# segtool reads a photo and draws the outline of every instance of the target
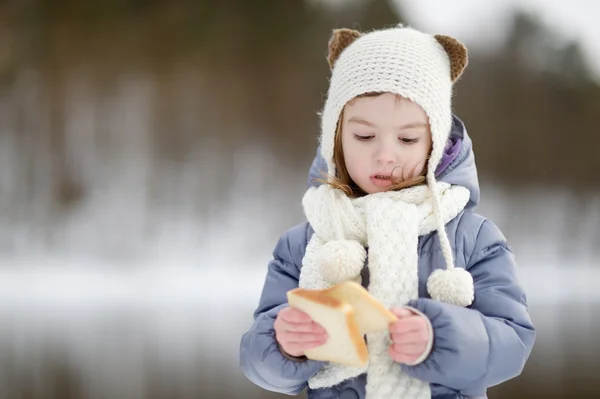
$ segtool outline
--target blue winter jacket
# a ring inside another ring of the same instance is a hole
[[[409,375],[430,383],[432,398],[438,399],[486,397],[486,389],[520,375],[533,347],[536,334],[528,312],[526,295],[517,277],[517,267],[505,237],[494,223],[473,212],[479,200],[479,188],[471,141],[461,121],[455,117],[451,136],[463,139],[458,155],[440,175],[438,180],[468,188],[471,193],[470,201],[464,211],[445,226],[453,249],[456,267],[466,268],[472,275],[475,283],[475,299],[471,306],[464,308],[435,301],[429,298],[426,288],[426,281],[431,272],[445,265],[437,232],[419,237],[419,298],[407,304],[419,310],[430,319],[434,332],[434,343],[430,356],[417,366],[398,365]],[[274,250],[252,327],[242,336],[240,348],[240,363],[245,375],[255,384],[267,390],[295,396],[307,388],[308,399],[340,398],[345,399],[365,398],[366,374],[346,381],[334,387],[314,390],[308,388],[307,381],[321,369],[324,363],[312,360],[296,361],[282,354],[275,339],[274,322],[279,311],[287,306],[286,292],[297,287],[306,246],[313,232],[309,224],[305,222],[290,229],[280,238]],[[310,180],[321,177],[318,171],[327,168],[318,151],[310,171]],[[363,285],[368,285],[368,269],[363,270]]]

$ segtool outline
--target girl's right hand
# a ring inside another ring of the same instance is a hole
[[[312,319],[308,314],[297,309],[288,307],[283,309],[279,312],[274,324],[276,339],[283,351],[293,357],[300,357],[304,355],[307,350],[315,348],[326,343],[328,337],[325,329],[315,322]]]

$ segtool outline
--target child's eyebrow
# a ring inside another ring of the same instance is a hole
[[[429,126],[425,123],[419,122],[413,122],[411,123],[405,124],[400,126],[395,129],[400,130],[402,130],[414,128],[426,128]],[[373,123],[358,117],[351,117],[348,121],[348,123],[356,123],[368,126],[374,128],[378,126],[374,124]]]
[[[412,123],[406,124],[399,127],[396,129],[401,130],[413,128],[426,128],[429,126],[425,123],[418,122],[414,122]]]
[[[348,120],[348,123],[356,123],[364,125],[375,128],[376,127],[377,127],[376,125],[366,120],[362,119],[358,117],[353,117]]]

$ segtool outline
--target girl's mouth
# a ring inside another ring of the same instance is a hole
[[[393,179],[391,175],[383,174],[376,174],[369,177],[373,184],[379,187],[388,187],[392,185],[393,181]]]

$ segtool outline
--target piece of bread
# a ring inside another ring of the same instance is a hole
[[[345,281],[334,286],[324,291],[328,296],[350,304],[354,309],[355,315],[361,334],[387,331],[390,323],[396,322],[397,318],[392,312],[385,307],[363,287],[358,283],[351,281]]]
[[[310,315],[314,321],[320,325],[327,331],[328,339],[326,343],[319,347],[306,351],[306,357],[315,360],[328,361],[355,367],[364,366],[368,360],[368,353],[364,337],[368,333],[387,331],[389,324],[397,320],[396,316],[388,310],[380,303],[364,288],[358,283],[351,281],[345,281],[327,289],[321,290],[312,290],[301,288],[297,288],[287,293],[288,301],[291,307],[296,308]]]

